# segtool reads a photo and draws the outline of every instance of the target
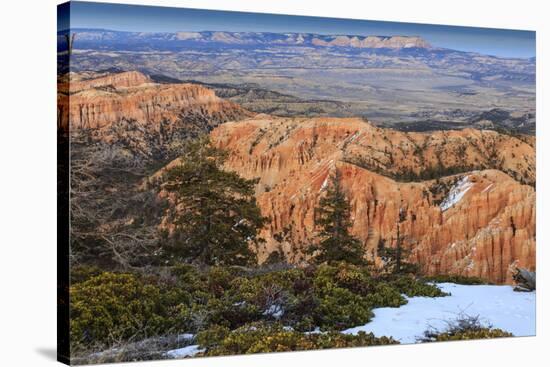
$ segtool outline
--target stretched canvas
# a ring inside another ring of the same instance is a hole
[[[68,364],[84,364],[387,345],[534,335],[536,285],[535,32],[529,31],[96,3],[72,1],[58,6],[58,311],[58,359]]]

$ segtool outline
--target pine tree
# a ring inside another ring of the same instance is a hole
[[[410,263],[406,261],[411,251],[403,247],[403,238],[400,232],[400,224],[406,220],[406,211],[402,206],[399,211],[398,218],[396,224],[396,244],[395,248],[390,247],[386,247],[385,240],[379,239],[377,255],[383,260],[385,270],[389,273],[395,274],[416,273],[418,270],[418,266]]]
[[[185,260],[210,265],[250,265],[256,263],[256,256],[249,246],[262,240],[258,238],[258,231],[265,223],[254,197],[254,186],[256,181],[243,179],[233,172],[223,171],[222,166],[227,156],[225,152],[213,146],[207,137],[202,137],[190,143],[181,159],[181,163],[168,171],[165,177],[165,182],[162,187],[176,196],[175,221],[176,228],[175,239],[168,252]]]
[[[361,241],[349,233],[352,224],[350,218],[350,205],[341,186],[340,179],[340,173],[337,171],[335,175],[331,177],[331,184],[328,186],[326,196],[321,199],[315,214],[315,225],[320,228],[319,236],[320,240],[317,246],[312,247],[314,259],[317,263],[332,262],[338,262],[342,261],[358,265],[366,263],[364,257],[365,253]]]

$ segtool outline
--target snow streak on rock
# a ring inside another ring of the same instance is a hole
[[[439,207],[444,211],[450,208],[460,201],[463,197],[473,185],[473,183],[469,181],[469,176],[465,176],[459,180],[451,189],[447,197],[443,201]]]

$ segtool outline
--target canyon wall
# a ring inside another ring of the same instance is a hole
[[[399,212],[406,212],[404,221],[399,224],[404,245],[411,250],[411,261],[418,263],[426,274],[449,273],[483,277],[497,283],[512,282],[510,269],[517,266],[535,269],[535,192],[532,186],[535,181],[535,158],[533,142],[491,131],[467,130],[426,133],[407,133],[377,128],[360,119],[317,118],[291,119],[260,115],[252,119],[220,125],[211,134],[214,144],[231,152],[226,167],[248,178],[259,178],[256,195],[263,214],[270,219],[262,234],[267,241],[259,250],[260,260],[266,259],[273,250],[282,251],[289,262],[300,263],[308,259],[304,250],[315,241],[314,211],[319,199],[330,182],[329,177],[336,170],[340,170],[343,186],[352,205],[353,234],[362,240],[370,258],[376,260],[378,244],[383,241],[390,246],[395,246]],[[429,175],[458,171],[462,172],[426,180],[420,177],[428,167]]]
[[[178,127],[178,122],[189,120],[193,122],[199,121],[207,127],[213,127],[221,121],[236,120],[252,114],[236,104],[229,102],[217,97],[213,91],[199,85],[186,83],[174,84],[160,84],[154,83],[146,76],[138,72],[132,71],[81,80],[78,76],[72,76],[68,96],[66,96],[67,87],[63,84],[59,84],[59,90],[66,93],[58,93],[59,126],[63,128],[80,129],[99,129],[106,128],[122,120],[131,121],[138,125],[149,128],[156,127],[158,131],[160,123],[166,121],[171,123],[165,126],[171,128]]]
[[[359,118],[284,118],[267,115],[255,115],[236,104],[218,98],[212,90],[199,85],[183,83],[159,84],[139,72],[125,72],[114,74],[83,73],[66,76],[59,84],[60,112],[58,124],[73,131],[91,131],[91,138],[111,145],[119,145],[132,154],[164,162],[178,152],[177,144],[190,136],[210,131],[213,144],[230,152],[225,167],[247,178],[259,178],[255,194],[262,212],[269,220],[262,234],[266,241],[257,251],[262,262],[274,251],[281,251],[290,263],[300,264],[307,261],[306,249],[316,241],[315,208],[330,182],[330,176],[338,169],[341,174],[343,187],[352,205],[353,234],[363,241],[369,258],[377,263],[377,249],[380,243],[395,247],[398,227],[404,244],[410,251],[410,260],[420,265],[426,274],[451,273],[483,277],[497,283],[511,283],[511,270],[515,266],[535,269],[535,141],[533,137],[504,135],[493,131],[471,129],[417,133],[378,128]],[[398,223],[399,212],[404,219]]]

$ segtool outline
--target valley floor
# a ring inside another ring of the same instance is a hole
[[[354,334],[360,331],[371,332],[376,336],[390,336],[404,344],[416,342],[418,337],[422,337],[424,331],[430,327],[441,329],[445,328],[447,321],[454,320],[461,314],[473,316],[479,315],[483,323],[510,332],[515,336],[532,336],[536,334],[536,292],[525,293],[514,292],[512,286],[480,285],[462,285],[451,283],[442,283],[437,285],[445,292],[452,294],[446,297],[410,297],[407,304],[398,308],[379,308],[373,310],[375,316],[372,321],[365,325],[348,329],[343,332]]]

